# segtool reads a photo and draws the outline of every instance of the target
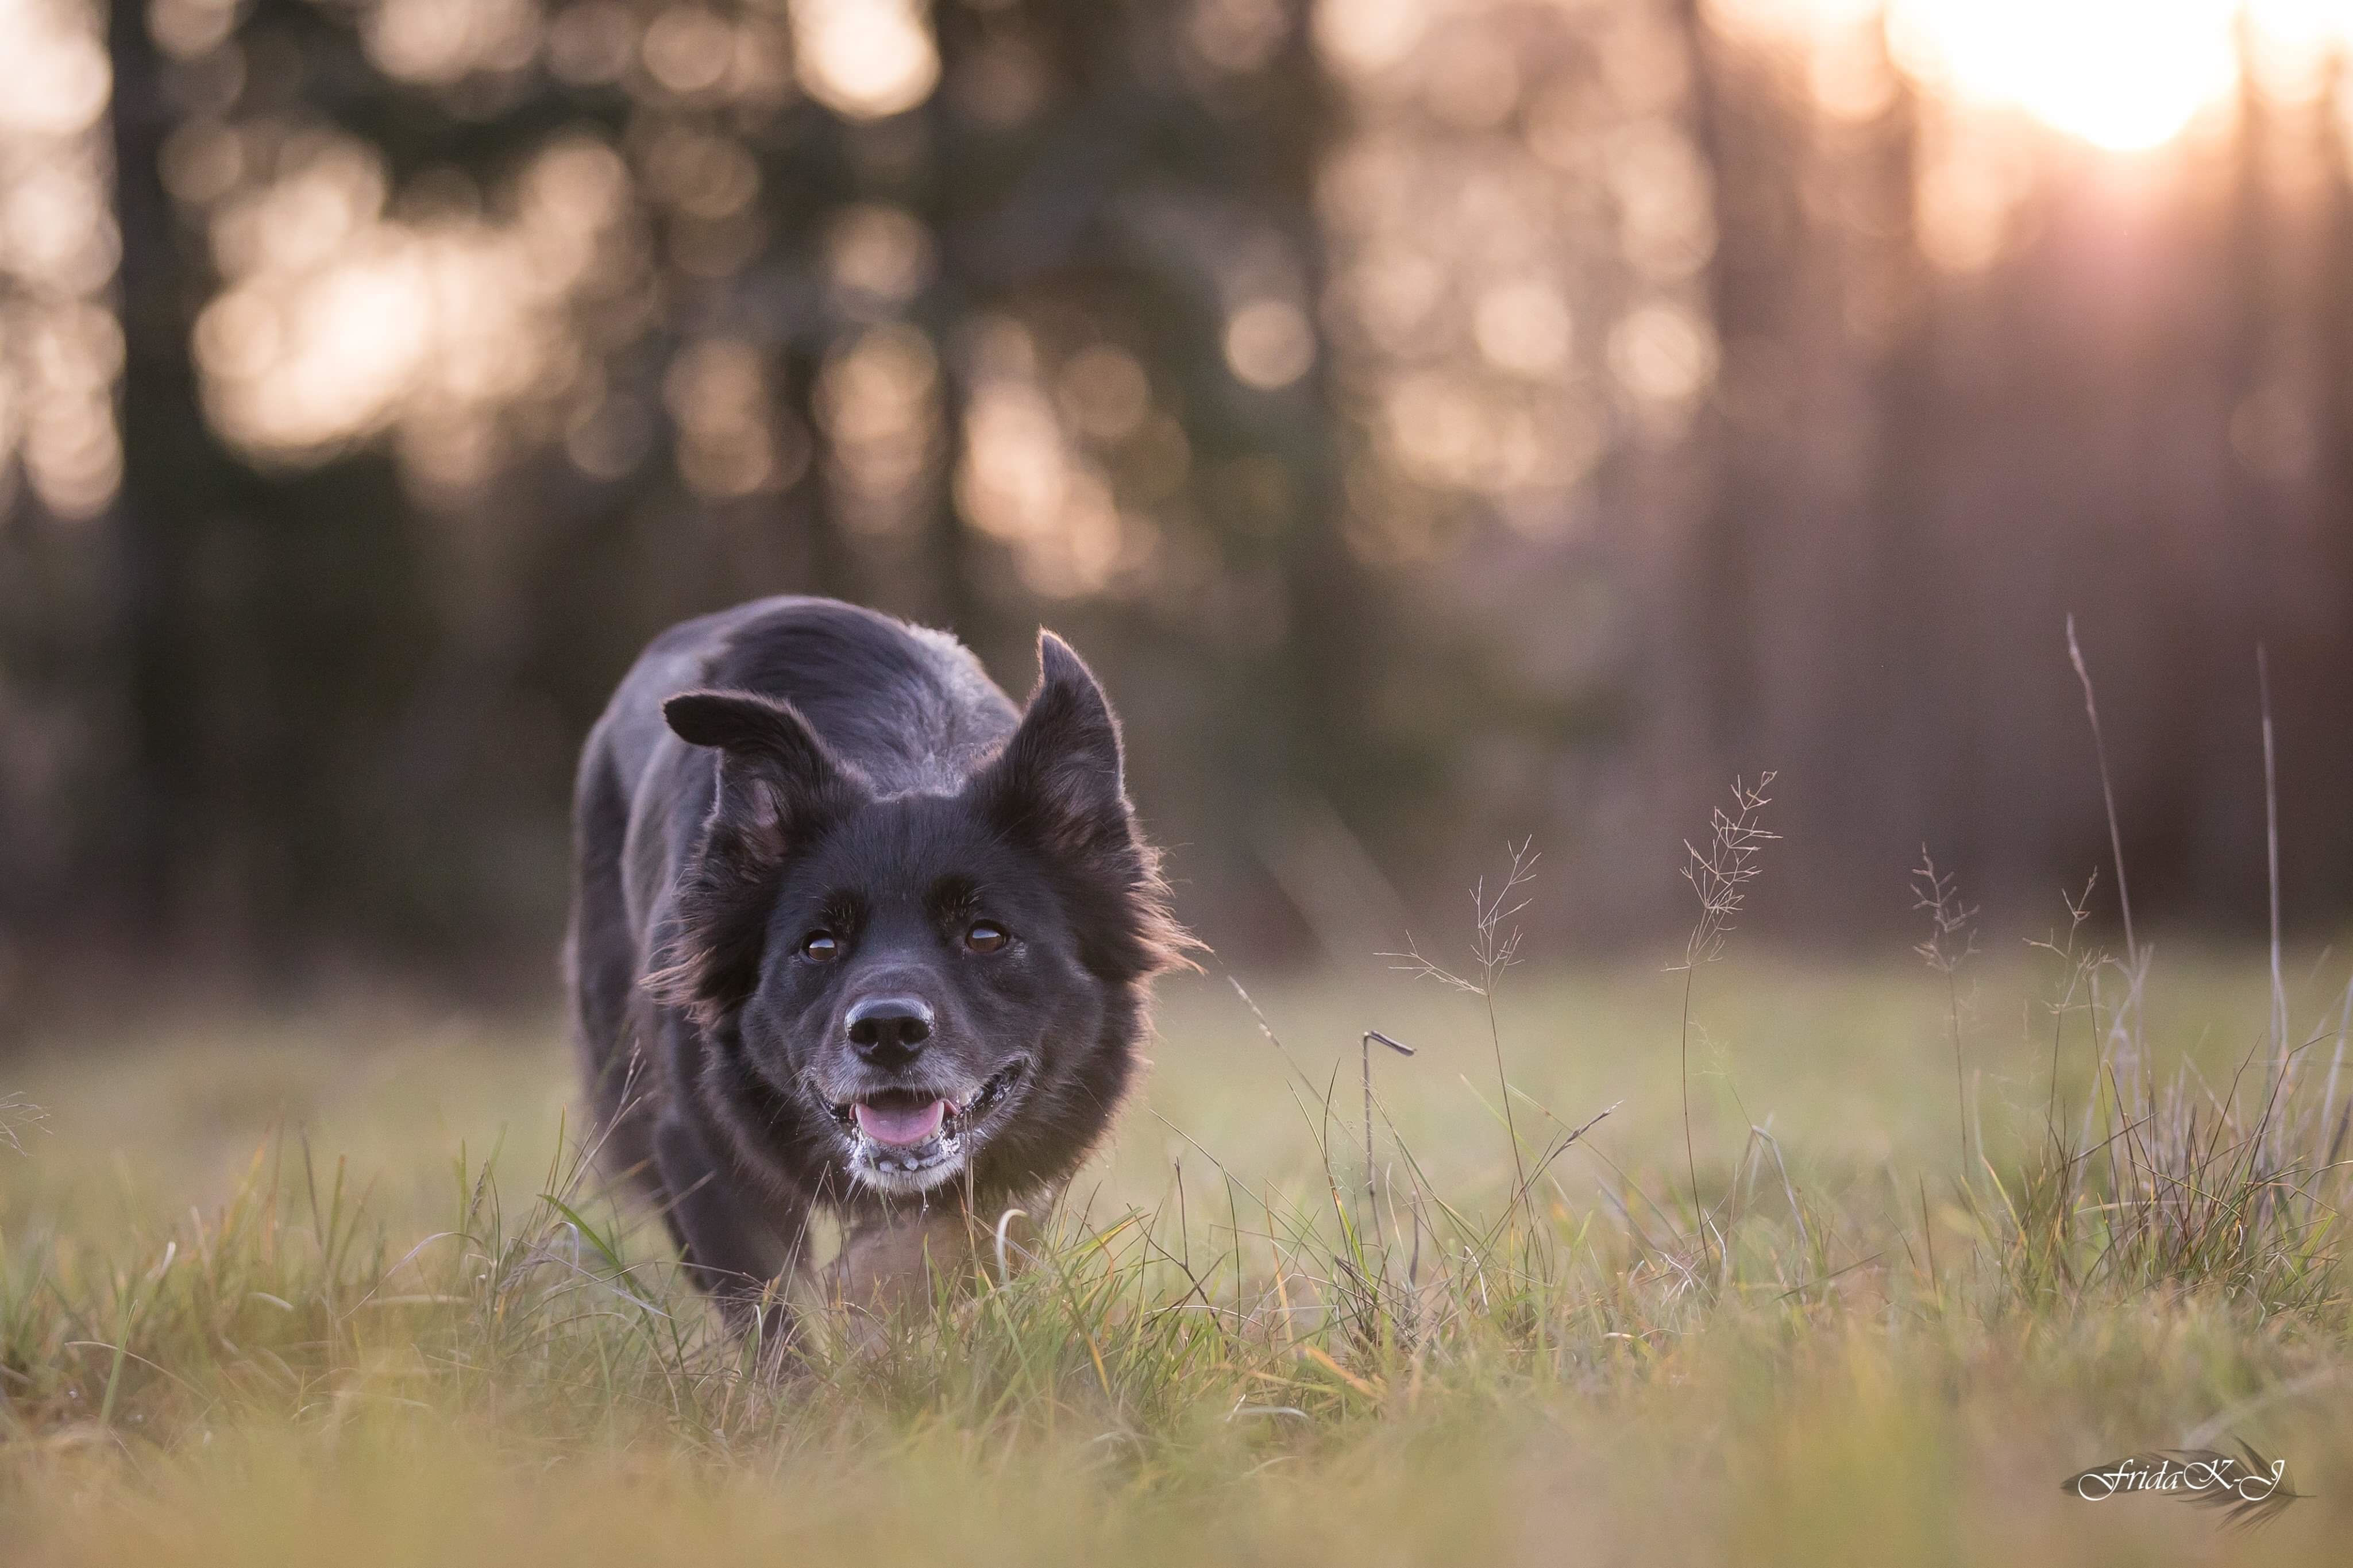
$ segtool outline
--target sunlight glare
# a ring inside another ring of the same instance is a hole
[[[2230,98],[2239,68],[2233,24],[2244,0],[1899,0],[1890,22],[1891,41],[1901,62],[1920,79],[1947,88],[1963,100],[2016,108],[2045,124],[2100,147],[2121,152],[2154,149],[2179,135],[2201,111]],[[2353,0],[2254,0],[2245,7],[2259,39],[2291,40],[2309,47],[2353,35]]]

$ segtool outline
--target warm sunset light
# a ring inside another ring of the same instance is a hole
[[[2018,109],[2056,130],[2117,152],[2153,148],[2178,136],[2200,111],[2228,97],[2239,69],[2235,26],[2243,7],[2258,50],[2278,56],[2310,55],[2353,34],[2353,0],[1899,0],[1891,21],[1891,41],[1906,68],[1974,102]]]
[[[1919,0],[1898,12],[1894,37],[1905,58],[1926,76],[1943,76],[1965,98],[2014,105],[2051,126],[2101,146],[2123,151],[2156,146],[2178,133],[2199,110],[2226,93],[2235,72],[2232,32],[2236,0]]]
[[[2269,92],[2307,98],[2320,88],[2329,52],[2353,39],[2353,0],[1709,0],[1708,11],[1731,31],[1817,43],[1866,37],[1884,23],[1890,51],[1905,70],[1926,88],[1968,107],[2019,114],[2092,145],[2118,153],[2161,147],[2232,96],[2241,67],[2240,16],[2244,14],[2253,64]]]

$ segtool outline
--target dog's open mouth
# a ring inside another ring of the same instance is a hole
[[[997,1072],[964,1102],[920,1090],[893,1089],[877,1090],[832,1108],[834,1116],[852,1139],[851,1168],[886,1185],[924,1185],[955,1169],[965,1156],[971,1136],[991,1114],[1003,1106],[1029,1067],[1026,1060],[1017,1060]]]

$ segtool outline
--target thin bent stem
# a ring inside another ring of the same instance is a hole
[[[1511,1106],[1511,1092],[1504,1063],[1493,994],[1493,978],[1485,988],[1485,1000],[1490,1027],[1491,1042],[1508,1139],[1511,1148],[1516,1182],[1515,1192],[1525,1193],[1528,1183]]]
[[[1703,1247],[1703,1262],[1712,1266],[1712,1254],[1707,1236],[1706,1217],[1697,1182],[1692,1130],[1689,1086],[1689,1047],[1691,1007],[1695,966],[1687,965],[1684,970],[1685,979],[1681,1024],[1681,1058],[1683,1128],[1686,1148],[1687,1173],[1694,1202],[1695,1224]]]
[[[2274,1041],[2279,1072],[2285,1073],[2288,1047],[2285,991],[2283,978],[2280,851],[2275,749],[2266,651],[2259,643],[2257,657],[2266,797],[2267,859],[2270,929],[2270,957]]]
[[[2135,936],[2122,850],[2119,820],[2092,681],[2078,642],[2072,612],[2065,620],[2070,658],[2083,689],[2102,784],[2113,857],[2118,884],[2119,902],[2124,925],[2128,965],[2137,972],[2139,966],[2139,952]]]
[[[1959,1129],[1962,1180],[1966,1183],[1968,1179],[1969,1161],[1968,1120],[1957,979],[1952,970],[1948,967],[1946,973],[1948,989],[1948,1011],[1952,1037],[1957,1094],[1957,1112]]]

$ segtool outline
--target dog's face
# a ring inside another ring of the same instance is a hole
[[[992,834],[984,805],[970,795],[904,796],[860,803],[783,873],[768,930],[767,958],[736,1026],[763,1074],[813,1100],[831,1121],[849,1175],[885,1193],[917,1193],[958,1176],[1004,1129],[1049,1113],[1066,1079],[1102,1074],[1098,1053],[1121,1047],[1101,1038],[1109,982],[1088,970],[1049,864]]]
[[[909,1194],[981,1176],[993,1190],[1060,1176],[1085,1152],[1125,1086],[1142,981],[1174,959],[1183,938],[1164,910],[1160,882],[1124,795],[1118,730],[1099,686],[1064,644],[1042,638],[1040,686],[1015,734],[953,794],[879,795],[786,704],[745,692],[691,692],[671,700],[664,711],[681,738],[721,750],[719,795],[698,861],[681,893],[681,937],[672,989],[712,1026],[732,1030],[751,1069],[831,1143],[829,1169],[879,1194]]]

